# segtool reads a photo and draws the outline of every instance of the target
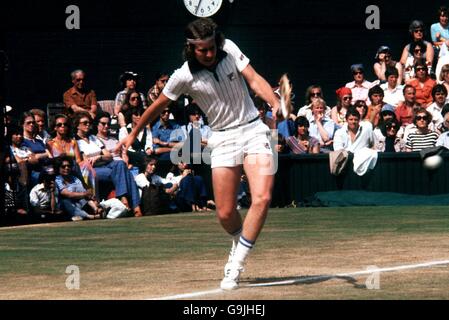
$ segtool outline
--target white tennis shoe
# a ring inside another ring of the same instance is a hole
[[[229,264],[229,268],[227,273],[221,282],[220,286],[222,290],[234,290],[238,288],[239,287],[239,283],[240,277],[241,272],[244,272],[244,266],[239,263],[232,263],[232,262],[227,264],[228,265]]]

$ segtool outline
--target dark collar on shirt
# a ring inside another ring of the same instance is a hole
[[[226,52],[218,48],[217,53],[217,62],[212,68],[208,68],[205,66],[201,64],[195,59],[191,60],[193,61],[188,61],[188,65],[191,73],[193,74],[203,70],[204,69],[209,71],[215,74],[215,70],[218,64],[227,56]]]

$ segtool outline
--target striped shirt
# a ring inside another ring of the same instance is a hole
[[[420,134],[419,132],[411,133],[409,134],[407,138],[406,147],[412,151],[420,151],[424,149],[434,147],[438,138],[438,134],[437,133],[432,131],[426,134]]]
[[[217,50],[217,58],[219,61],[214,70],[210,70],[202,66],[195,61],[191,62],[185,62],[180,69],[177,69],[172,75],[163,90],[163,94],[173,101],[177,100],[182,94],[187,94],[193,98],[206,115],[209,121],[209,126],[214,130],[225,129],[249,122],[258,116],[258,112],[249,94],[244,78],[241,73],[249,65],[249,60],[232,41],[226,39],[222,50]]]

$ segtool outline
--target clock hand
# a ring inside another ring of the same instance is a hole
[[[198,5],[196,9],[195,13],[196,15],[201,4],[202,0],[199,0]]]

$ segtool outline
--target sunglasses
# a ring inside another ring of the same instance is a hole
[[[161,80],[157,80],[163,83],[167,83],[168,81],[168,79],[159,79]]]
[[[352,96],[348,96],[350,97],[343,97],[344,102],[345,101],[350,100],[352,100]]]
[[[75,82],[79,82],[84,81],[84,78],[79,78],[81,79],[75,79]]]
[[[423,30],[421,29],[415,29],[414,32],[417,33],[423,33]]]
[[[66,169],[70,169],[71,167],[71,165],[61,165],[61,167],[59,168]]]
[[[140,97],[131,97],[130,99],[131,101],[140,100]]]
[[[414,49],[414,53],[423,53],[427,50],[420,49]]]
[[[320,97],[321,96],[321,92],[317,93],[311,93],[311,96],[314,97]]]
[[[427,116],[416,116],[416,119],[417,121],[422,120],[426,120],[427,122],[428,118]]]
[[[353,71],[353,75],[362,74],[364,73],[361,71],[355,71],[354,73]]]
[[[109,122],[98,122],[104,126],[109,126]]]
[[[387,128],[388,130],[395,129],[396,131],[397,127],[396,125],[389,125],[391,126],[387,126]]]
[[[414,70],[418,71],[426,71],[426,68],[420,67],[419,67]]]
[[[31,124],[35,125],[37,123],[34,121],[26,121],[25,124],[27,125]]]
[[[59,127],[63,127],[61,126],[67,127],[67,123],[65,122],[63,123],[56,123],[56,125],[54,126]]]
[[[92,123],[89,121],[82,121],[84,122],[80,122],[80,124],[85,125],[89,125]]]

